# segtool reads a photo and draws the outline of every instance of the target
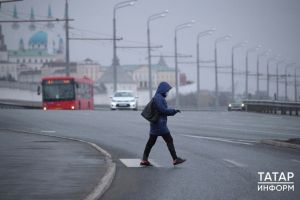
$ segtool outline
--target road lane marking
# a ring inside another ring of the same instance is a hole
[[[231,140],[223,138],[211,137],[201,136],[191,135],[181,134],[181,136],[193,138],[204,139],[216,141],[231,143],[239,144],[250,145],[254,145],[251,143],[248,142],[253,142],[251,141],[247,142],[243,142],[246,140]]]
[[[56,133],[56,131],[52,130],[42,130],[41,133]]]
[[[283,135],[294,136],[292,137],[297,136],[299,136],[299,134],[287,133],[281,132],[277,132],[271,131],[273,132],[267,131],[253,130],[249,130],[238,128],[223,127],[213,126],[205,125],[201,125],[197,128],[202,128],[215,129],[228,130],[233,131],[237,131],[251,133],[258,133],[274,135]]]
[[[227,162],[235,166],[243,168],[243,167],[247,167],[247,165],[243,164],[233,160],[227,159],[223,159],[223,161]]]
[[[125,158],[119,160],[127,167],[132,168],[139,168],[144,166],[140,166],[141,159],[123,159]],[[162,167],[156,163],[156,162],[151,159],[149,159],[149,162],[155,167]]]
[[[295,162],[300,163],[300,161],[295,159],[291,159],[291,161]]]

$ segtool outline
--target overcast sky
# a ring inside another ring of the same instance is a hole
[[[146,19],[151,15],[169,9],[167,17],[151,22],[151,36],[152,44],[163,45],[163,49],[157,50],[152,54],[174,55],[174,30],[176,26],[192,19],[197,20],[192,28],[181,30],[178,35],[178,52],[195,56],[183,61],[195,61],[196,37],[197,33],[214,27],[218,30],[211,36],[202,38],[200,42],[201,46],[200,52],[202,60],[213,60],[214,53],[213,48],[215,39],[227,34],[233,34],[232,40],[218,44],[219,54],[219,63],[224,66],[231,65],[231,46],[245,40],[250,41],[246,48],[240,49],[236,52],[236,67],[238,71],[243,71],[245,67],[245,50],[258,44],[264,45],[260,52],[272,48],[272,54],[279,54],[293,62],[300,63],[300,47],[299,43],[300,29],[300,0],[294,0],[138,0],[134,6],[117,10],[117,35],[125,39],[117,44],[123,46],[146,45]],[[113,6],[121,0],[69,0],[70,18],[76,20],[69,25],[72,27],[71,36],[84,37],[95,37],[108,38],[112,37],[112,20]],[[47,17],[47,7],[51,4],[53,16],[61,18],[64,14],[64,0],[24,0],[23,2],[13,3],[2,5],[0,15],[1,19],[11,19],[10,14],[16,4],[20,18],[29,18],[30,8],[33,7],[36,15],[36,19]],[[71,61],[80,61],[88,57],[104,65],[111,65],[112,55],[112,41],[70,41],[70,48]],[[24,23],[19,30],[13,31],[7,23],[4,27],[4,31],[9,50],[17,48],[19,38],[23,37],[26,44],[32,33]],[[118,54],[121,64],[147,63],[146,57],[147,53],[146,49],[119,49]],[[214,89],[214,70],[203,69],[201,77],[201,88]],[[54,29],[49,32],[49,41],[54,40],[58,35],[65,36],[61,23],[57,23]],[[188,74],[189,79],[195,80],[196,65],[185,65],[181,64],[180,69]],[[230,75],[222,74],[220,78],[221,90],[228,90],[231,86]],[[256,53],[251,53],[250,58],[250,71],[254,73],[256,68]],[[244,87],[244,78],[240,76],[236,80],[238,90],[242,91]],[[250,92],[254,91],[256,87],[255,78],[250,78]],[[167,62],[172,68],[174,65],[174,58],[167,58]],[[265,59],[262,59],[262,74],[266,71]],[[37,24],[38,30],[47,30],[43,24]],[[261,88],[265,88],[265,82],[262,82]],[[157,59],[153,59],[153,63],[157,63]]]

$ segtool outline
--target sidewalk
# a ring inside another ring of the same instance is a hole
[[[106,172],[107,168],[104,155],[92,147],[86,144],[69,140],[31,134],[19,133],[0,130],[0,199],[11,200],[42,200],[40,199],[71,200],[84,199],[92,192]]]

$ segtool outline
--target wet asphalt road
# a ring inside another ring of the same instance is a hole
[[[74,141],[63,139],[11,131],[4,130],[0,130],[0,199],[7,200],[39,200],[43,199],[68,200],[81,200],[88,196],[94,189],[106,171],[107,168],[104,156],[93,148],[88,145]]]
[[[260,139],[267,139],[271,138],[284,139],[295,137],[300,137],[300,118],[288,116],[272,115],[238,112],[185,112],[174,117],[170,117],[168,123],[173,136],[178,155],[187,158],[187,162],[180,166],[174,168],[166,146],[160,138],[149,156],[162,167],[142,168],[128,168],[119,161],[120,158],[140,158],[148,137],[148,123],[140,117],[140,112],[126,111],[56,111],[24,110],[0,110],[0,128],[12,128],[40,132],[47,132],[54,135],[69,136],[94,142],[111,153],[117,165],[117,172],[111,188],[105,193],[102,199],[108,200],[117,199],[162,199],[166,200],[197,199],[293,199],[298,199],[300,195],[300,155],[298,150],[274,147],[257,143]],[[257,192],[258,171],[270,172],[274,171],[285,172],[294,172],[295,192]]]

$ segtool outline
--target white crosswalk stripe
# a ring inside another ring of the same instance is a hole
[[[133,159],[123,158],[119,160],[127,167],[134,168],[139,168],[144,166],[140,166],[141,159]],[[151,159],[149,159],[149,162],[155,167],[163,167],[161,166]]]

